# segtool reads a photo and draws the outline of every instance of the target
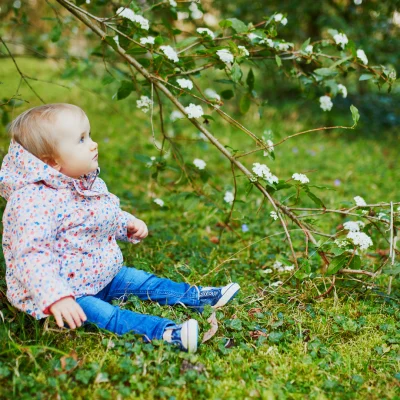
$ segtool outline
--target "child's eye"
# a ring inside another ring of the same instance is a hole
[[[80,140],[80,143],[83,143],[84,139],[83,135]]]

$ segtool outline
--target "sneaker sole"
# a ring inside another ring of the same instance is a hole
[[[240,285],[236,283],[232,283],[216,304],[211,308],[215,308],[214,309],[222,307],[232,300],[240,290]]]
[[[187,352],[191,353],[195,353],[197,351],[198,339],[198,322],[194,319],[189,319],[186,324],[182,327],[181,336],[183,346],[185,347]]]

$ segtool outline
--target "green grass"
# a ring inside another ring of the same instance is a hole
[[[281,256],[291,257],[281,227],[269,217],[270,207],[265,203],[258,213],[260,196],[254,190],[247,194],[248,183],[237,172],[238,200],[231,223],[232,230],[225,230],[221,236],[221,224],[230,212],[223,200],[225,190],[234,189],[229,163],[208,142],[177,140],[179,151],[186,163],[187,171],[198,194],[186,199],[181,193],[194,191],[170,154],[166,161],[166,168],[158,171],[157,181],[151,177],[157,170],[147,168],[136,155],[157,156],[158,152],[152,143],[149,116],[136,110],[134,95],[119,103],[110,99],[116,87],[101,88],[99,80],[81,79],[72,90],[39,82],[31,83],[47,102],[70,102],[82,106],[91,121],[93,138],[99,142],[101,175],[111,191],[120,197],[123,208],[143,219],[149,226],[150,236],[139,247],[121,243],[126,263],[168,278],[206,285],[222,285],[231,280],[241,283],[242,291],[231,305],[217,312],[219,330],[212,339],[200,347],[197,355],[188,355],[161,342],[143,344],[139,338],[130,334],[120,337],[90,326],[73,331],[58,330],[53,319],[37,321],[13,308],[5,298],[4,260],[0,277],[0,331],[0,398],[117,399],[121,398],[220,399],[365,399],[400,398],[399,352],[400,332],[399,288],[395,281],[391,297],[385,295],[387,279],[381,275],[374,290],[368,289],[369,281],[341,277],[328,298],[315,300],[330,284],[330,280],[319,277],[301,282],[291,281],[279,289],[271,289],[268,282],[287,279],[288,275],[266,274],[262,271]],[[330,208],[352,205],[354,196],[360,195],[370,202],[398,200],[400,171],[397,165],[399,149],[398,139],[392,130],[374,138],[367,134],[368,126],[362,125],[358,130],[311,133],[288,141],[276,149],[276,162],[266,162],[278,177],[289,179],[294,172],[305,172],[314,184],[332,186],[336,191],[316,191]],[[239,119],[259,135],[266,129],[272,129],[278,139],[302,130],[331,125],[351,124],[350,110],[334,115],[325,115],[310,101],[287,98],[280,102],[274,101],[266,108],[263,121],[253,117],[257,110]],[[209,309],[201,316],[182,307],[165,307],[131,298],[122,307],[182,321],[192,316],[199,320],[202,335],[208,329]],[[224,123],[211,121],[210,128],[222,143],[237,149],[252,149],[252,143],[244,134]],[[62,82],[59,71],[50,64],[18,60],[23,71],[40,79]],[[19,83],[11,62],[1,61],[2,97],[11,97]],[[166,125],[177,138],[196,139],[198,133],[187,121]],[[333,233],[344,218],[327,216],[317,223],[325,232]],[[375,248],[370,252],[365,268],[377,267],[381,258],[375,249],[388,247],[376,238]],[[210,177],[206,182],[190,164],[194,158],[205,159]],[[30,104],[16,109],[14,117],[25,108],[40,104],[24,85],[21,91]],[[305,247],[302,236],[294,232],[296,250],[301,256]],[[3,129],[0,136],[0,152],[6,153],[9,141]],[[264,162],[262,155],[253,155],[241,160],[250,168],[252,162]],[[154,197],[162,197],[167,207],[161,208],[152,202]],[[155,126],[156,140],[162,141],[158,121]],[[301,205],[312,206],[306,198],[301,197]],[[241,232],[242,223],[248,224],[249,232]],[[238,111],[227,106],[236,117]],[[336,179],[340,180],[340,186],[333,186]],[[220,244],[212,243],[219,237]]]

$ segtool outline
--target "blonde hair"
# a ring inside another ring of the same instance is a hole
[[[87,116],[80,107],[66,103],[54,103],[39,106],[27,110],[14,119],[9,126],[8,131],[12,138],[32,154],[45,162],[52,161],[59,156],[57,149],[58,140],[57,133],[54,128],[54,123],[59,112],[66,110],[80,112],[82,116]]]

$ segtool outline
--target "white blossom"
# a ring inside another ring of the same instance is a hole
[[[227,49],[221,49],[216,52],[216,53],[219,57],[221,61],[222,61],[229,66],[233,61],[234,59],[234,57],[231,52]]]
[[[199,159],[194,159],[193,163],[198,169],[203,170],[205,168],[206,164],[203,160]]]
[[[273,271],[273,270],[269,268],[264,270],[263,270],[260,272],[267,274],[274,272]]]
[[[221,100],[221,99],[220,95],[216,93],[213,89],[209,88],[205,89],[204,93],[208,98],[215,99],[219,101]]]
[[[172,122],[173,122],[178,119],[184,118],[184,116],[180,111],[176,110],[175,110],[170,114],[170,118]]]
[[[319,100],[320,102],[320,106],[323,111],[330,111],[332,108],[333,104],[330,97],[326,95],[322,96],[321,96]]]
[[[169,0],[170,6],[175,7],[177,6],[177,2],[174,0]]]
[[[360,49],[358,49],[357,52],[357,58],[360,59],[363,64],[366,65],[368,64],[368,59],[364,51]]]
[[[347,240],[343,239],[339,240],[340,239],[335,239],[334,243],[340,248],[343,248],[350,244],[351,243]]]
[[[189,118],[200,118],[204,113],[202,108],[200,105],[196,105],[192,103],[190,103],[189,106],[185,107],[184,109]]]
[[[279,180],[276,176],[272,174],[269,168],[264,164],[257,163],[253,163],[253,166],[252,171],[259,177],[263,178],[269,182],[271,184],[280,182],[279,181]]]
[[[339,34],[334,35],[334,41],[344,49],[347,43],[348,43],[348,39],[346,35],[342,33],[337,33]]]
[[[351,232],[359,232],[361,228],[362,228],[365,226],[364,222],[360,221],[348,221],[343,224],[344,229],[348,230]]]
[[[275,211],[271,211],[270,213],[270,217],[274,219],[275,220],[279,219],[278,218],[278,216],[277,213]]]
[[[274,43],[272,39],[268,38],[264,38],[266,39],[262,39],[259,43],[260,44],[266,44],[270,47],[274,47]]]
[[[288,21],[286,17],[281,20],[281,24],[285,26],[286,25]]]
[[[145,96],[142,95],[139,100],[136,101],[137,107],[146,113],[149,111],[150,107],[153,103],[153,102],[149,97]]]
[[[224,201],[230,204],[233,203],[234,199],[234,196],[232,192],[230,191],[226,191],[224,197]]]
[[[347,90],[347,88],[342,84],[338,84],[338,92],[342,94],[343,98],[346,98],[348,93]]]
[[[357,197],[354,197],[354,200],[357,206],[366,206],[367,204],[363,198],[359,196],[355,196]]]
[[[249,56],[249,51],[243,46],[238,46],[239,51],[240,49],[240,54],[244,56]]]
[[[279,13],[274,16],[274,20],[277,22],[281,21],[283,18],[283,14]]]
[[[290,47],[293,47],[293,44],[291,43],[279,43],[278,46],[278,50],[284,51],[288,51]]]
[[[349,232],[347,236],[348,239],[352,240],[352,242],[362,250],[364,250],[373,245],[372,239],[367,235],[363,232]]]
[[[191,80],[187,79],[177,79],[177,82],[182,89],[186,88],[190,90],[193,88],[193,82]]]
[[[176,52],[175,51],[171,46],[167,45],[165,46],[161,46],[160,48],[167,57],[169,59],[175,62],[179,62],[179,59]]]
[[[304,51],[306,52],[304,53],[311,54],[313,51],[313,45],[307,45]]]
[[[203,35],[204,34],[209,36],[213,39],[215,38],[214,34],[210,29],[206,28],[198,28],[197,31],[198,33]]]
[[[290,266],[286,266],[284,267],[284,271],[293,271],[294,270],[294,266],[292,265]]]
[[[137,23],[140,24],[141,28],[147,30],[149,29],[149,21],[142,16],[140,15],[136,15],[132,9],[121,7],[117,10],[117,15],[118,15]]]
[[[113,38],[117,45],[119,46],[119,39],[118,35],[115,35]]]
[[[354,4],[357,5],[361,5],[362,4],[362,0],[354,0]]]
[[[164,201],[162,199],[158,198],[156,198],[155,200],[154,198],[154,203],[158,204],[161,208],[162,207],[164,206]]]
[[[296,181],[298,181],[304,184],[309,183],[309,181],[308,177],[304,174],[298,173],[294,173],[292,176],[292,178]]]
[[[281,285],[284,283],[281,281],[275,281],[277,282],[270,283],[271,288],[272,287],[276,287]]]
[[[146,37],[140,38],[140,42],[142,45],[149,44],[154,44],[155,42],[155,38],[151,36]]]
[[[198,19],[202,18],[203,14],[203,12],[199,10],[197,4],[194,2],[193,1],[189,7],[189,9],[192,13],[191,12],[191,17],[194,19]]]
[[[179,20],[183,20],[189,18],[189,13],[187,12],[177,12],[177,19]]]
[[[380,219],[389,220],[389,217],[384,213],[381,212],[377,214],[377,218]]]

